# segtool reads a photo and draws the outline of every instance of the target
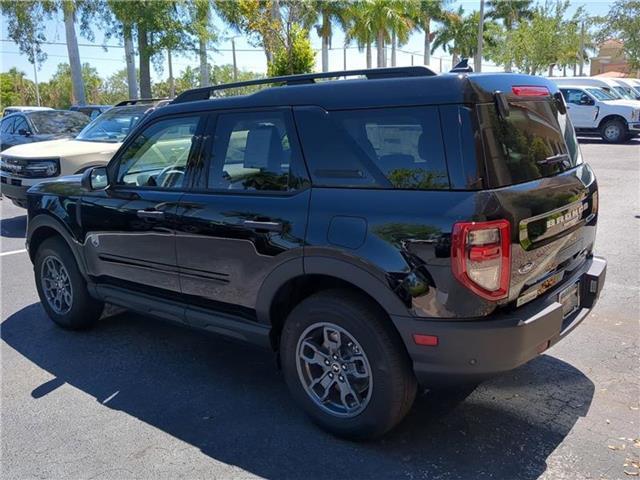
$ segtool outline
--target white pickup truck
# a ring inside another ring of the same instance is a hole
[[[631,100],[617,100],[604,90],[598,87],[579,85],[567,85],[558,85],[565,100],[571,121],[578,135],[600,135],[604,141],[611,143],[621,143],[640,133],[640,102]]]

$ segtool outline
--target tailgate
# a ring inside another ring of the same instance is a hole
[[[506,112],[499,112],[495,104],[482,104],[477,106],[479,124],[482,137],[487,184],[490,200],[484,207],[488,218],[505,218],[510,221],[512,230],[511,277],[508,301],[520,306],[563,284],[573,271],[581,266],[593,249],[597,211],[597,185],[591,169],[583,163],[573,128],[557,97],[550,94],[531,99],[510,95]]]
[[[511,273],[509,301],[516,301],[516,305],[520,306],[561,285],[577,268],[581,267],[593,249],[597,217],[597,184],[590,168],[585,164],[570,171],[550,178],[539,180],[515,187],[494,191],[493,196],[505,218],[510,220],[512,227]]]

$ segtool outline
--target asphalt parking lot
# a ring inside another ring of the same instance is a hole
[[[54,479],[205,478],[275,478],[602,479],[635,478],[640,454],[640,361],[639,340],[640,298],[640,141],[611,146],[594,139],[582,142],[582,153],[595,170],[600,184],[600,219],[596,251],[609,260],[607,283],[596,310],[573,334],[538,358],[511,373],[484,384],[465,399],[437,393],[424,393],[400,427],[380,441],[360,444],[337,440],[314,427],[293,403],[269,353],[125,312],[105,318],[96,329],[81,333],[63,332],[47,319],[39,303],[28,256],[24,251],[25,212],[3,199],[1,237],[2,318],[0,356],[1,378],[1,476],[5,479],[50,478]]]

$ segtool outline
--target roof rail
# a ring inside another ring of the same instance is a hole
[[[133,99],[122,101],[114,105],[114,107],[131,105],[135,105],[145,103],[153,103],[165,100],[169,100],[171,99],[163,98],[147,98],[145,99]]]
[[[171,103],[175,104],[210,99],[212,93],[216,91],[258,85],[280,83],[287,85],[313,84],[316,79],[355,76],[365,76],[368,80],[376,79],[406,77],[431,76],[437,75],[434,71],[424,66],[413,66],[411,67],[399,67],[337,71],[262,78],[252,80],[204,87],[188,90],[177,96]]]

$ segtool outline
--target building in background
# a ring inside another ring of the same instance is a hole
[[[618,40],[611,39],[606,41],[599,45],[598,50],[598,54],[590,59],[590,76],[599,75],[613,77],[634,77],[638,75],[638,72],[632,72],[628,61],[623,52],[623,42]]]

